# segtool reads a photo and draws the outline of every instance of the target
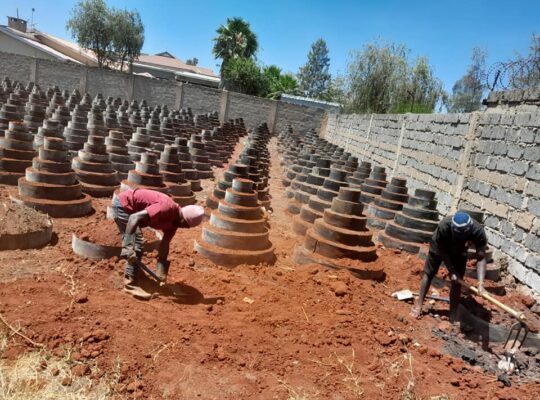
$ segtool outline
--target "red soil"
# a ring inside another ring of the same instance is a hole
[[[118,227],[114,221],[106,218],[106,214],[102,213],[101,215],[96,217],[96,220],[90,221],[77,229],[76,233],[79,238],[96,244],[111,246],[122,246],[122,240]],[[152,229],[143,228],[142,231],[145,242],[157,241],[156,233]]]
[[[442,352],[442,340],[432,336],[432,329],[442,321],[428,314],[418,321],[409,316],[410,305],[391,298],[391,292],[407,288],[417,290],[423,263],[415,256],[387,249],[378,249],[379,257],[372,265],[383,267],[386,273],[385,282],[357,280],[347,271],[328,270],[316,265],[296,266],[291,258],[294,247],[300,241],[292,232],[275,156],[272,167],[272,206],[270,238],[276,249],[277,261],[274,266],[240,266],[231,270],[217,267],[193,251],[193,241],[200,237],[201,227],[179,231],[172,242],[169,282],[163,289],[148,282],[147,287],[160,295],[148,302],[137,301],[121,291],[123,263],[118,260],[90,261],[74,255],[69,247],[72,229],[94,225],[107,204],[106,200],[93,200],[97,214],[76,220],[55,220],[58,242],[39,251],[0,252],[0,312],[33,339],[44,344],[60,357],[69,346],[73,364],[96,364],[100,370],[112,374],[119,366],[120,382],[115,388],[117,398],[161,399],[284,399],[303,394],[310,399],[349,399],[366,398],[399,399],[408,388],[422,398],[445,394],[455,399],[535,399],[540,391],[540,382],[513,380],[513,387],[503,387],[494,376]],[[502,299],[511,306],[523,309],[520,297],[510,292]],[[25,343],[13,337],[5,354],[16,354],[16,349],[24,350]],[[440,315],[447,313],[447,305],[437,303],[434,307]],[[155,254],[146,256],[147,265],[155,266]],[[11,189],[0,188],[0,198]],[[96,381],[102,373],[92,372]]]

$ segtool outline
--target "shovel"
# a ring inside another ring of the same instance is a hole
[[[392,296],[397,298],[400,302],[401,301],[412,299],[416,296],[418,296],[418,294],[413,292],[409,289],[405,289],[405,290],[398,291],[393,293]],[[449,302],[449,298],[433,295],[426,295],[426,298],[445,302]]]

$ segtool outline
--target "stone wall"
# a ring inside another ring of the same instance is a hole
[[[135,99],[139,100],[144,99],[151,105],[164,104],[172,108],[191,107],[195,114],[219,111],[221,120],[243,117],[248,127],[253,128],[263,122],[268,122],[270,129],[284,129],[289,123],[299,130],[319,129],[325,116],[325,110],[311,108],[232,92],[226,92],[198,85],[184,84],[175,81],[155,79],[108,70],[88,67],[72,63],[46,60],[0,52],[0,77],[7,76],[11,79],[23,82],[33,81],[45,88],[49,86],[56,85],[62,89],[86,91],[93,95],[101,93],[105,96],[119,97],[130,100]]]
[[[331,142],[343,147],[360,158],[386,167],[389,175],[400,175],[406,177],[409,189],[424,188],[437,190],[439,203],[438,210],[444,216],[464,205],[485,211],[486,217],[485,223],[490,245],[496,249],[499,256],[508,259],[509,271],[522,282],[540,292],[540,112],[491,111],[468,114],[347,115],[331,114],[320,134]]]

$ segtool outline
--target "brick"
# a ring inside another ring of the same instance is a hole
[[[509,213],[508,219],[516,225],[525,230],[529,232],[533,226],[535,216],[527,212],[519,211],[513,211]]]
[[[507,221],[502,221],[500,226],[500,230],[503,235],[507,237],[511,237],[513,235],[514,225],[511,223]]]
[[[529,161],[536,162],[540,162],[540,146],[536,146],[532,147],[529,147],[524,150],[523,158]]]
[[[526,237],[523,243],[526,247],[535,252],[539,253],[540,251],[540,237],[539,237],[532,233],[529,233]]]
[[[518,145],[513,144],[509,144],[511,145],[508,145],[508,151],[507,153],[509,157],[516,159],[518,159],[522,157],[524,153],[524,148]]]
[[[525,176],[530,179],[537,181],[540,181],[540,165],[538,164],[531,164]]]
[[[524,175],[527,171],[529,167],[530,166],[526,163],[521,161],[512,161],[510,164],[510,169],[507,171],[509,172],[516,175],[520,176]]]
[[[527,143],[533,143],[535,140],[535,132],[530,128],[521,128],[520,131],[520,137],[522,142]]]
[[[535,254],[531,254],[526,258],[525,262],[525,266],[534,270],[538,272],[540,272],[540,255]]]
[[[518,227],[515,227],[515,232],[513,238],[516,242],[520,242],[525,238],[525,234],[526,234],[524,230]]]
[[[538,217],[540,217],[540,199],[529,198],[527,202],[527,210],[532,214]]]

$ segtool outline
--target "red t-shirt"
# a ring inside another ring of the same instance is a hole
[[[158,230],[162,230],[165,233],[173,233],[177,230],[180,206],[173,201],[170,197],[165,194],[156,191],[145,189],[135,189],[122,192],[118,195],[121,206],[129,215],[140,211],[147,210],[149,217],[149,223],[144,225]]]

